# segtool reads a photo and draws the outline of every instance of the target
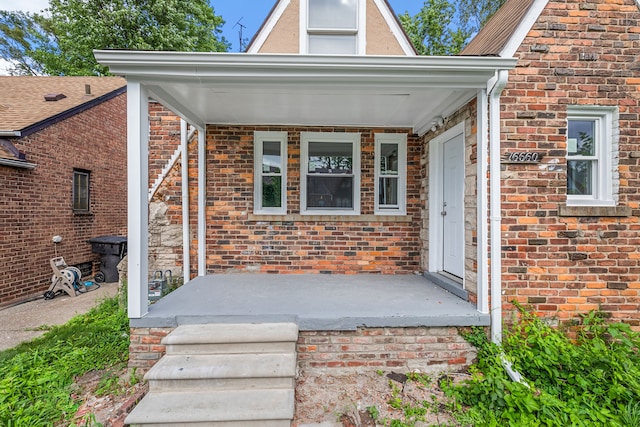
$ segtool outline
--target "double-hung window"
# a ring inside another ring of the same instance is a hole
[[[306,5],[306,32],[300,32],[303,36],[302,46],[306,46],[306,53],[315,54],[357,54],[361,50],[363,33],[359,31],[359,23],[362,19],[360,15],[364,12],[361,0],[302,0],[303,11],[301,15],[304,19]]]
[[[617,165],[615,161],[617,150],[616,132],[614,130],[614,110],[606,108],[594,107],[569,107],[568,111],[567,142],[567,205],[615,206],[614,183],[617,179]]]
[[[359,215],[360,211],[360,133],[336,133],[302,132],[301,140],[301,214]]]
[[[77,212],[86,213],[90,211],[90,172],[86,170],[74,169],[73,173],[72,194],[72,202],[73,210]]]
[[[375,134],[375,214],[406,214],[406,166],[407,134]]]
[[[255,160],[254,183],[254,213],[261,214],[286,214],[286,188],[287,176],[286,172],[287,160],[287,132],[263,132],[255,131],[254,136],[254,156]]]

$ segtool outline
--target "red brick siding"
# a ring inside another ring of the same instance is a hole
[[[611,313],[612,317],[640,325],[640,242],[639,233],[640,137],[640,99],[638,92],[640,77],[637,61],[640,50],[640,13],[634,0],[590,2],[571,0],[567,1],[551,1],[526,38],[516,54],[519,59],[517,68],[510,72],[509,83],[502,97],[503,152],[527,150],[540,151],[546,155],[541,165],[506,165],[502,174],[503,266],[504,302],[516,301],[532,305],[542,314],[567,319],[590,310],[599,309]],[[568,105],[596,105],[617,107],[619,111],[619,170],[620,174],[619,205],[631,207],[632,217],[560,217],[558,208],[566,203],[566,122]]]
[[[356,331],[302,331],[299,335],[297,347],[298,369],[301,374],[335,368],[336,371],[385,369],[390,368],[407,371],[418,369],[422,372],[460,371],[469,366],[477,355],[475,349],[459,335],[456,328],[444,327],[430,328],[422,327],[410,328],[361,328]],[[140,374],[147,371],[166,353],[166,348],[160,341],[174,329],[171,328],[130,328],[130,347],[129,368],[135,368]]]
[[[374,214],[374,132],[391,132],[384,129],[226,127],[210,126],[207,131],[207,272],[247,271],[277,273],[411,273],[420,270],[420,144],[416,137],[408,136],[407,214],[413,218],[411,222],[399,223],[377,219],[373,222],[362,221],[352,222],[322,222],[283,219],[275,222],[248,219],[253,212],[253,130],[288,131],[288,176],[287,193],[289,214],[299,213],[300,173],[300,132],[309,131],[336,132],[358,132],[362,133],[361,211],[363,215]],[[195,154],[190,161],[196,162]]]
[[[371,370],[392,368],[406,371],[418,369],[422,372],[436,372],[462,370],[471,364],[476,355],[474,348],[460,336],[455,328],[434,328],[418,327],[416,328],[361,328],[356,331],[302,331],[299,336],[297,348],[299,369],[303,372],[309,372],[334,368],[341,371],[363,369]]]
[[[48,261],[55,256],[51,240],[54,235],[62,235],[63,241],[57,247],[58,253],[70,264],[99,260],[99,256],[91,252],[91,245],[85,241],[99,235],[126,234],[126,93],[12,143],[27,155],[27,161],[38,164],[34,171],[0,166],[0,306],[42,294],[49,286],[52,272]],[[72,208],[72,177],[74,168],[90,170],[90,191],[91,215],[74,214]]]

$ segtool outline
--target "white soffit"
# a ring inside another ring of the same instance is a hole
[[[423,131],[429,127],[432,120],[446,109],[453,111],[475,96],[500,69],[512,69],[515,65],[516,59],[487,57],[400,57],[289,55],[116,51],[95,51],[97,60],[110,68],[112,73],[145,85],[152,96],[195,125],[218,124],[302,125],[407,127]]]

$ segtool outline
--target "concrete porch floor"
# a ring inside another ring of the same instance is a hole
[[[173,327],[185,324],[279,322],[296,322],[300,330],[353,330],[359,327],[406,327],[427,326],[431,327],[489,325],[489,315],[478,312],[474,304],[467,302],[447,291],[420,275],[379,275],[369,274],[347,275],[300,274],[282,275],[254,274],[218,274],[198,277],[150,306],[149,313],[140,319],[131,319],[131,327]]]

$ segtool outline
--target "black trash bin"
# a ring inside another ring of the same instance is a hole
[[[127,252],[127,236],[101,236],[93,238],[87,241],[92,245],[92,252],[102,255],[101,256],[100,272],[96,274],[95,278],[96,282],[117,282],[119,278],[117,266]]]

